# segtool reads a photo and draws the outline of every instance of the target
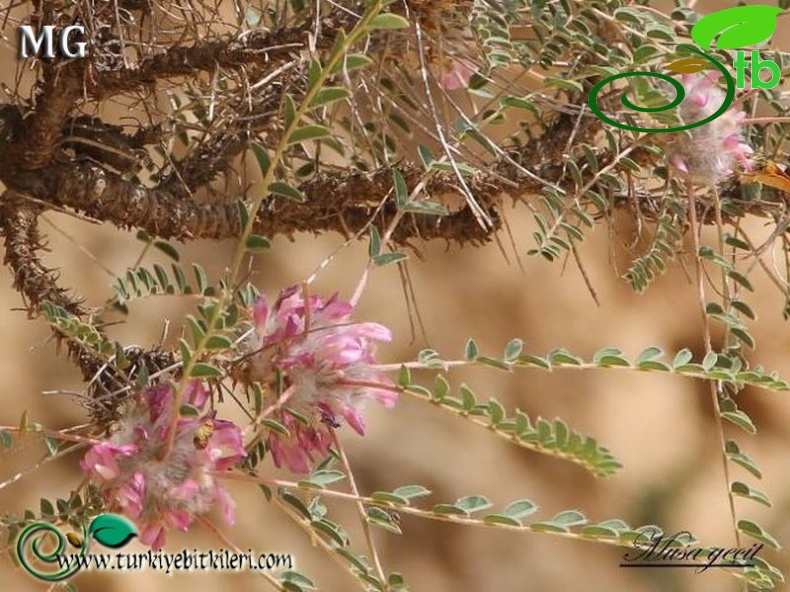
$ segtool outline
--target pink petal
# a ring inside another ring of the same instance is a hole
[[[393,336],[392,332],[386,327],[380,324],[372,322],[368,322],[366,323],[360,323],[354,326],[355,332],[359,335],[374,340],[388,342],[392,340]]]
[[[338,366],[346,366],[354,363],[360,361],[363,357],[365,351],[361,345],[357,343],[352,343],[333,353],[327,356],[328,361],[332,362]]]
[[[442,87],[446,90],[456,90],[467,87],[474,70],[466,64],[462,62],[453,60],[453,66],[451,72],[442,78],[441,83]]]
[[[311,448],[317,451],[322,455],[327,455],[333,440],[328,427],[322,427],[314,429],[310,428],[311,436]]]
[[[185,387],[185,402],[201,410],[209,398],[209,392],[201,382],[194,380],[190,380]]]
[[[140,535],[140,540],[143,544],[150,545],[154,551],[158,551],[164,546],[165,540],[165,531],[163,527],[157,523],[152,522],[146,525],[143,529]]]
[[[398,395],[397,391],[392,390],[380,389],[374,389],[370,391],[371,395],[379,401],[383,405],[388,408],[393,407],[397,401]]]
[[[145,390],[141,392],[149,411],[149,416],[151,424],[157,424],[159,419],[169,417],[171,410],[173,394],[170,385],[164,384],[160,384]]]
[[[187,531],[192,521],[192,515],[188,512],[184,510],[171,510],[167,517],[167,521],[173,526],[185,532]]]
[[[350,406],[342,408],[341,413],[349,425],[360,435],[364,435],[365,427],[364,421],[360,413],[354,408]]]
[[[279,434],[271,434],[269,438],[269,447],[275,466],[279,468],[286,464],[292,472],[303,474],[309,473],[309,467],[304,452],[299,448],[288,442],[283,442],[284,438]]]
[[[116,460],[116,456],[131,456],[137,452],[137,446],[133,444],[115,445],[108,442],[103,442],[92,447],[80,463],[81,468],[86,472],[93,472],[97,475],[106,480],[112,480],[120,475],[120,469]]]
[[[335,294],[329,302],[320,309],[320,315],[323,321],[343,321],[347,319],[353,311],[353,305],[347,302],[336,300],[337,295]]]
[[[688,174],[689,170],[686,163],[681,156],[677,155],[673,155],[670,160],[671,162],[677,169],[686,174]]]
[[[268,305],[265,297],[261,296],[255,303],[253,306],[253,321],[256,328],[260,333],[264,333],[269,312]]]
[[[217,485],[215,491],[216,495],[216,499],[222,513],[225,523],[229,526],[235,525],[235,503],[228,490],[221,485]]]
[[[215,470],[222,471],[235,466],[240,460],[246,456],[242,440],[241,432],[237,426],[231,422],[224,420],[213,420],[214,430],[209,440],[207,448],[209,456]]]
[[[730,151],[736,149],[740,144],[740,135],[736,133],[731,135],[724,139],[723,144],[724,149]]]
[[[173,499],[180,500],[188,500],[196,495],[201,490],[199,485],[193,478],[187,478],[178,486],[171,488],[170,493]]]
[[[736,157],[739,162],[744,170],[748,172],[752,170],[752,162],[750,158],[749,158],[753,151],[749,145],[741,144],[735,154]]]
[[[709,99],[709,95],[705,93],[696,92],[692,94],[691,99],[694,105],[698,107],[703,107],[707,104]]]
[[[278,311],[282,310],[286,310],[293,305],[293,297],[297,296],[296,300],[300,300],[297,294],[299,287],[295,285],[287,288],[282,291],[274,305],[274,309]]]
[[[305,474],[309,473],[310,469],[308,462],[308,457],[304,450],[296,446],[285,446],[283,451],[285,462],[292,472],[300,474]]]
[[[117,492],[117,501],[124,509],[126,514],[132,518],[139,517],[143,509],[143,500],[145,493],[145,477],[137,471],[132,477],[130,481],[120,488]]]

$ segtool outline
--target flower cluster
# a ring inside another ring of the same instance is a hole
[[[82,469],[99,482],[109,509],[123,514],[135,521],[140,529],[140,541],[158,550],[164,545],[166,528],[177,528],[186,531],[195,517],[205,514],[215,503],[219,505],[227,523],[233,524],[235,506],[227,490],[217,482],[215,472],[229,469],[238,463],[245,455],[241,432],[233,422],[215,419],[214,412],[202,411],[210,395],[200,382],[189,381],[182,401],[197,411],[195,415],[179,417],[175,425],[175,433],[171,449],[166,451],[174,404],[174,389],[171,385],[162,384],[139,391],[127,405],[109,439],[91,447],[81,462]]]
[[[277,467],[285,465],[293,472],[304,473],[309,471],[314,452],[325,456],[333,439],[332,430],[340,426],[338,419],[342,417],[358,434],[364,435],[364,424],[360,405],[367,399],[375,399],[388,407],[394,406],[396,394],[392,384],[374,365],[375,344],[379,341],[390,341],[393,335],[386,327],[373,322],[356,323],[350,320],[354,306],[333,296],[326,301],[314,295],[306,299],[296,286],[283,291],[270,310],[265,298],[259,299],[253,308],[253,318],[257,334],[256,352],[250,363],[250,379],[267,385],[281,384],[280,401],[285,407],[280,406],[270,415],[288,429],[287,435],[274,430],[269,431],[267,443]]]
[[[673,138],[667,147],[667,152],[670,162],[676,169],[697,181],[708,183],[716,183],[731,173],[737,162],[744,170],[749,170],[752,148],[743,141],[741,126],[745,116],[745,112],[729,109],[719,117],[705,125],[693,128],[684,133],[672,134]],[[713,82],[720,72],[714,72],[706,75],[690,74],[683,75],[682,82],[685,92],[685,98],[678,108],[680,117],[684,123],[701,121],[714,114],[723,104],[727,94]]]

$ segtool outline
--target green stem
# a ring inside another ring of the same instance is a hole
[[[335,68],[345,56],[347,49],[359,40],[368,31],[370,22],[381,10],[383,3],[379,0],[371,3],[363,16],[341,46],[335,49],[317,79],[307,91],[293,118],[285,128],[263,177],[262,185],[264,189],[259,196],[253,199],[249,212],[249,216],[241,235],[239,244],[235,251],[227,285],[222,291],[218,304],[207,321],[207,330],[193,351],[189,361],[184,368],[184,379],[180,382],[174,397],[174,406],[166,441],[159,459],[166,459],[172,450],[186,384],[196,364],[205,350],[206,346],[216,329],[216,325],[227,305],[233,298],[233,291],[245,253],[247,242],[252,233],[255,219],[264,199],[268,195],[267,189],[273,181],[277,166],[289,145],[288,140],[291,135],[310,108],[311,103]]]

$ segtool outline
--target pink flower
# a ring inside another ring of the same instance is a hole
[[[666,151],[670,162],[676,169],[698,181],[706,183],[714,183],[721,180],[732,172],[736,163],[746,170],[751,168],[750,157],[753,151],[749,145],[743,141],[741,128],[746,115],[741,111],[730,109],[716,119],[704,125],[693,128],[684,133],[673,134]],[[677,110],[684,124],[701,121],[712,115],[722,106],[726,95],[713,81],[721,74],[717,71],[706,75],[696,74],[684,74],[681,81],[687,94]]]
[[[387,407],[394,406],[396,395],[391,383],[375,366],[375,341],[391,341],[393,335],[386,327],[374,322],[354,323],[351,319],[353,305],[334,296],[327,300],[312,295],[307,302],[296,286],[283,291],[270,310],[264,297],[253,306],[252,315],[259,339],[250,372],[251,379],[268,385],[277,384],[277,375],[281,378],[286,408],[279,408],[271,415],[288,429],[288,436],[270,429],[267,442],[276,466],[286,465],[295,473],[308,473],[314,454],[326,455],[333,440],[332,431],[340,426],[337,418],[341,417],[358,433],[363,436],[365,427],[360,411],[363,402],[368,399],[376,399]]]
[[[164,545],[166,528],[176,528],[186,531],[195,517],[207,513],[214,504],[218,504],[227,523],[233,524],[234,504],[227,491],[217,480],[213,473],[231,468],[245,456],[240,429],[232,422],[215,419],[213,411],[201,411],[210,397],[201,382],[191,381],[187,384],[183,403],[195,408],[199,414],[178,418],[172,449],[166,458],[161,458],[168,438],[174,403],[174,391],[170,385],[162,384],[139,391],[124,410],[114,432],[107,441],[94,445],[80,463],[82,469],[99,482],[109,509],[121,512],[136,522],[140,530],[140,541],[158,550]]]
[[[454,59],[450,59],[451,65],[450,71],[441,78],[441,86],[446,90],[456,90],[468,87],[471,76],[475,73],[474,69],[464,62]]]

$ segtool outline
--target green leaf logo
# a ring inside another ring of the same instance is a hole
[[[667,105],[643,107],[635,104],[628,98],[627,93],[621,94],[621,101],[629,110],[645,113],[656,113],[672,109],[680,104],[684,100],[685,92],[682,84],[677,80],[663,73],[649,72],[627,72],[614,75],[599,82],[591,89],[588,99],[588,104],[595,115],[603,121],[618,128],[647,133],[657,133],[678,132],[704,125],[719,117],[732,105],[735,95],[735,81],[724,65],[705,53],[691,46],[681,45],[677,47],[688,50],[707,61],[713,66],[720,71],[727,83],[727,93],[722,104],[718,110],[703,120],[676,127],[662,128],[648,128],[633,126],[616,121],[604,113],[597,104],[597,97],[602,88],[618,79],[632,77],[652,77],[660,79],[671,85],[675,89],[676,95],[673,101]],[[676,70],[688,67],[693,71],[699,64],[694,65],[683,60],[679,60],[669,65]]]
[[[757,44],[767,40],[771,37],[777,26],[777,15],[783,10],[775,6],[756,5],[752,6],[740,6],[718,11],[706,16],[696,23],[691,32],[694,42],[705,49],[710,50],[714,40],[718,34],[717,49],[730,49]]]
[[[90,524],[88,535],[93,537],[99,543],[107,547],[114,548],[119,548],[124,546],[130,539],[138,534],[136,529],[132,523],[124,517],[113,514],[103,514],[96,517]]]
[[[81,564],[73,562],[55,572],[40,571],[40,563],[47,564],[53,567],[62,565],[59,559],[66,549],[67,540],[72,540],[68,536],[64,536],[60,530],[52,524],[44,522],[32,522],[20,534],[17,540],[16,550],[18,559],[25,570],[35,577],[44,581],[55,582],[65,580],[79,571]],[[79,556],[84,556],[88,549],[88,544],[83,544],[80,548]],[[42,542],[47,535],[50,535],[47,547],[49,551],[42,549]],[[74,535],[81,543],[84,539],[85,529],[83,525],[83,536]],[[54,535],[56,544],[53,549],[51,542]],[[38,561],[31,563],[33,557]]]

